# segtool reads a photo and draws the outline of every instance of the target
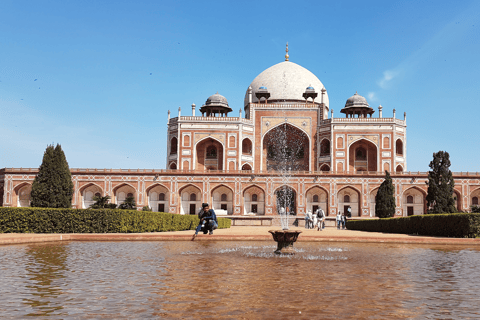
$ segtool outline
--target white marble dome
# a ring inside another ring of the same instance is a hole
[[[296,101],[305,101],[302,94],[306,91],[307,87],[313,87],[318,94],[318,96],[314,102],[321,103],[321,89],[325,87],[318,78],[313,73],[299,65],[289,61],[285,61],[272,66],[265,70],[254,79],[250,85],[253,91],[252,102],[259,102],[255,94],[259,89],[261,87],[266,87],[270,95],[269,101],[272,100],[281,100],[293,102]],[[326,106],[329,106],[328,94],[325,92],[323,100]],[[248,88],[245,95],[244,104],[248,105]]]

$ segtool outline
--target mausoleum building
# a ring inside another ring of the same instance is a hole
[[[375,111],[363,96],[355,92],[342,106],[330,106],[327,88],[312,72],[289,60],[287,47],[286,60],[261,72],[246,89],[243,106],[230,106],[226,97],[218,93],[211,95],[199,109],[193,103],[190,110],[178,108],[178,116],[174,117],[168,111],[166,169],[71,169],[75,192],[72,206],[78,208],[89,208],[95,195],[109,195],[114,203],[120,204],[129,195],[134,196],[139,207],[150,206],[153,210],[181,214],[195,214],[204,202],[211,203],[217,214],[231,217],[235,224],[268,225],[278,212],[277,203],[278,189],[287,188],[291,191],[291,212],[298,214],[321,207],[332,217],[350,205],[354,217],[375,217],[375,195],[388,170],[392,175],[397,206],[396,217],[426,213],[427,172],[409,172],[407,168],[407,127],[406,112],[398,119],[395,108],[402,106],[392,106],[393,117],[383,118],[381,105]],[[29,205],[31,185],[39,169],[0,168],[0,205],[15,207]],[[480,175],[469,173],[454,173],[457,209],[465,211],[478,202],[480,195]],[[289,163],[281,162],[278,153],[291,157]],[[278,148],[280,138],[286,147]]]

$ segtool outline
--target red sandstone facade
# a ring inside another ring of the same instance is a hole
[[[396,192],[396,217],[426,213],[427,173],[407,172],[406,147],[406,113],[401,120],[396,118],[394,109],[393,118],[383,118],[380,105],[378,117],[371,117],[374,112],[365,99],[357,94],[349,98],[341,111],[346,117],[335,118],[322,83],[309,71],[287,60],[264,71],[252,83],[245,94],[244,117],[241,109],[238,117],[228,117],[232,110],[223,96],[216,94],[210,97],[200,109],[202,116],[196,116],[193,104],[191,116],[182,116],[180,108],[178,117],[168,118],[166,170],[71,169],[75,190],[72,206],[76,208],[89,208],[95,195],[109,195],[114,203],[121,203],[128,195],[133,195],[139,207],[150,206],[153,210],[181,214],[192,214],[197,212],[203,202],[209,202],[219,215],[226,215],[259,225],[267,221],[261,217],[275,216],[278,212],[276,194],[278,189],[286,186],[292,190],[293,211],[298,214],[321,207],[331,216],[351,205],[353,217],[375,217],[375,194],[383,180],[385,170],[391,172]],[[24,169],[0,168],[0,205],[10,207],[29,206],[31,185],[39,169]],[[468,212],[470,205],[476,205],[480,196],[480,174],[454,173],[457,209]],[[280,127],[287,132],[286,139],[300,151],[287,178],[278,171],[278,165],[272,157],[272,145],[277,137]]]

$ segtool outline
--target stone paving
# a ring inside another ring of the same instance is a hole
[[[333,227],[328,227],[324,230],[320,231],[298,227],[293,227],[292,230],[301,230],[302,232],[297,241],[347,242],[395,243],[430,244],[461,245],[480,245],[480,238],[473,239],[465,238],[452,238],[430,237],[413,235],[380,233],[345,230],[338,230]],[[192,229],[186,231],[147,233],[134,233],[84,234],[16,234],[12,233],[0,234],[0,244],[12,244],[42,242],[59,241],[190,241],[194,232]],[[221,229],[215,230],[213,235],[205,235],[200,233],[194,241],[273,241],[272,237],[268,232],[269,230],[278,229],[278,227],[266,227],[238,226],[227,229]]]

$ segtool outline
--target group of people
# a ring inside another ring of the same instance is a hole
[[[312,215],[312,210],[308,210],[305,214],[305,228],[308,229],[315,229],[316,227],[317,231],[322,231],[325,227],[325,214],[322,208],[318,208]]]
[[[204,203],[203,202],[202,207],[198,213],[198,216],[200,220],[199,224],[196,228],[194,235],[193,235],[191,240],[193,241],[196,237],[201,230],[205,234],[210,233],[208,234],[212,235],[214,230],[218,228],[218,221],[215,213],[213,209],[210,209],[208,203]]]

